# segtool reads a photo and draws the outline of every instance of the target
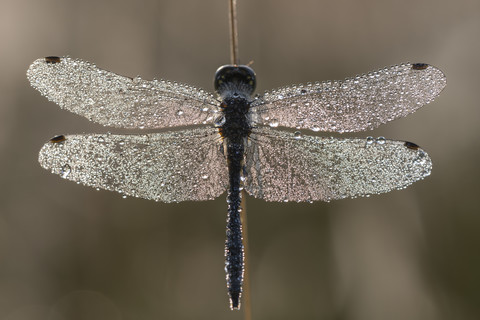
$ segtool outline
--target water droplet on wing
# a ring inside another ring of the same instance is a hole
[[[377,144],[378,144],[382,145],[385,144],[386,140],[386,138],[382,136],[378,137],[376,140]]]
[[[272,127],[278,127],[279,123],[277,119],[273,119],[269,122],[269,126]]]
[[[368,136],[366,139],[366,143],[367,147],[368,145],[372,145],[373,144],[375,140],[372,136]]]
[[[224,125],[226,121],[226,119],[223,115],[218,117],[214,120],[214,124],[216,127],[220,127]]]
[[[60,176],[63,178],[68,178],[66,177],[70,174],[71,170],[71,166],[70,168],[69,164],[66,164],[62,166],[60,172]]]

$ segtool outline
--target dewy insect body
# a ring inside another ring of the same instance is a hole
[[[228,65],[219,68],[216,72],[214,86],[217,93],[222,98],[221,111],[225,120],[219,128],[220,135],[224,138],[229,176],[229,187],[227,195],[228,209],[226,249],[225,247],[227,280],[232,309],[239,308],[239,304],[242,288],[244,268],[244,250],[242,238],[242,226],[240,217],[241,203],[241,176],[245,164],[244,157],[247,139],[251,132],[251,122],[248,118],[249,110],[256,84],[255,74],[253,70],[247,66],[238,66]]]
[[[427,64],[402,64],[341,81],[290,86],[253,96],[256,84],[255,74],[250,67],[231,65],[217,69],[214,83],[218,98],[200,89],[167,81],[149,81],[121,76],[79,59],[48,57],[34,61],[26,73],[33,88],[61,107],[105,126],[136,129],[174,128],[179,126],[204,125],[193,129],[136,135],[94,134],[60,135],[53,138],[40,150],[39,161],[43,167],[64,178],[96,188],[114,191],[126,195],[164,202],[213,200],[227,190],[228,211],[226,248],[226,269],[231,308],[239,309],[244,269],[244,254],[240,216],[241,188],[252,196],[269,201],[292,201],[301,202],[324,201],[383,193],[403,188],[429,175],[431,171],[431,158],[417,145],[410,142],[388,140],[382,137],[377,139],[321,137],[283,131],[277,126],[328,132],[352,132],[369,130],[389,121],[408,115],[434,99],[446,86],[446,78],[440,70]]]

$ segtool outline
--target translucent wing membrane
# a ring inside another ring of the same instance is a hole
[[[303,136],[287,132],[263,128],[254,130],[246,152],[246,173],[245,189],[252,196],[270,201],[311,201],[320,200],[324,201],[383,193],[396,189],[401,189],[429,175],[431,171],[432,162],[427,153],[414,144],[406,142],[381,139],[340,139],[329,137]]]
[[[126,195],[165,202],[176,202],[190,200],[207,200],[216,198],[226,190],[228,179],[226,162],[221,150],[221,140],[216,129],[206,128],[155,134],[137,135],[90,134],[61,136],[52,139],[40,150],[39,161],[42,166],[63,177],[89,186],[118,192]]]
[[[372,129],[384,123],[407,115],[433,100],[442,90],[446,84],[446,77],[438,68],[425,64],[402,64],[341,81],[333,81],[312,84],[292,86],[283,88],[268,92],[253,102],[252,113],[256,122],[263,125],[306,128],[316,131],[345,132],[363,131],[368,129]]]
[[[32,86],[50,100],[58,104],[63,108],[106,126],[129,128],[160,128],[193,125],[211,122],[217,109],[218,102],[212,95],[202,90],[172,82],[160,80],[148,81],[137,78],[133,79],[100,69],[93,64],[78,59],[51,57],[35,60],[28,70],[27,76]]]

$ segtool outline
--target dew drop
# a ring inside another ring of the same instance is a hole
[[[100,143],[104,143],[105,141],[105,140],[101,135],[99,138],[98,136],[97,142]]]
[[[279,123],[277,119],[273,119],[269,122],[269,126],[272,127],[278,127]]]
[[[206,174],[205,174],[200,177],[204,180],[208,179],[209,176]]]
[[[221,116],[217,117],[214,121],[214,125],[217,127],[223,126],[225,124],[226,120],[227,119],[223,116]]]
[[[126,199],[127,197],[126,193],[125,195],[124,193],[122,196],[123,199]]]
[[[381,136],[376,139],[376,143],[381,145],[385,144],[386,140],[385,137]]]
[[[185,113],[181,110],[178,110],[176,114],[179,116],[183,115]]]
[[[294,139],[298,140],[302,139],[302,135],[300,131],[295,131],[294,134]]]
[[[368,145],[372,145],[373,144],[375,140],[372,136],[368,136],[366,139],[366,143],[367,147]]]
[[[71,167],[67,164],[66,164],[62,166],[60,172],[60,176],[63,178],[67,178],[68,174],[69,175],[71,171]]]
[[[427,159],[426,161],[426,156],[425,152],[421,151],[420,151],[416,159],[414,160],[418,165],[423,166],[425,163],[426,165]]]

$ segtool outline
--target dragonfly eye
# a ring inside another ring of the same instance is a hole
[[[220,94],[226,90],[231,89],[231,86],[235,86],[250,95],[255,91],[256,85],[256,77],[255,73],[252,68],[245,65],[235,66],[237,65],[224,65],[217,69],[215,74],[214,85],[215,91]]]

